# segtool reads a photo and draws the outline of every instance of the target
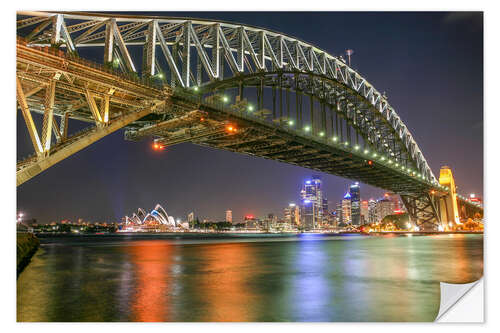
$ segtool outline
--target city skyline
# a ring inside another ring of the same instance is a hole
[[[482,111],[476,108],[482,101],[482,64],[482,13],[475,13],[459,16],[453,13],[405,13],[396,15],[389,13],[300,13],[305,20],[314,20],[330,28],[332,18],[339,18],[338,23],[355,18],[363,24],[340,34],[330,30],[318,34],[291,26],[294,13],[280,13],[281,20],[270,20],[274,14],[230,13],[168,13],[180,16],[210,17],[256,25],[279,31],[287,31],[298,38],[323,45],[329,51],[338,55],[351,48],[356,51],[352,57],[352,65],[382,90],[386,91],[391,102],[411,129],[436,175],[444,164],[452,166],[461,194],[476,193],[482,197]],[[27,213],[26,218],[36,218],[40,220],[60,219],[69,217],[99,220],[117,219],[138,206],[147,206],[152,202],[164,202],[174,216],[185,216],[193,206],[199,207],[197,214],[223,220],[217,202],[231,207],[235,216],[243,216],[247,214],[264,215],[271,211],[280,212],[284,202],[296,200],[292,197],[285,199],[286,193],[295,193],[292,184],[295,179],[308,177],[310,170],[285,164],[187,144],[169,147],[161,152],[153,151],[149,141],[135,143],[123,141],[123,132],[119,131],[57,165],[17,189],[18,209]],[[353,181],[321,173],[329,198],[337,197]],[[28,145],[18,113],[18,156],[25,156]],[[362,36],[361,31],[371,29],[375,35],[394,30],[393,25],[403,32],[391,33],[387,41],[378,39],[377,45],[370,42],[374,36]],[[374,196],[384,191],[363,185]],[[399,40],[403,33],[411,35],[411,43]],[[431,72],[435,82],[423,81]],[[466,154],[457,149],[446,149],[450,147],[462,147]],[[451,109],[455,113],[453,118],[447,117]],[[52,212],[45,210],[50,201]],[[394,39],[398,39],[397,47],[392,44]],[[251,207],[260,207],[260,211],[251,210]],[[465,50],[463,44],[470,45]]]

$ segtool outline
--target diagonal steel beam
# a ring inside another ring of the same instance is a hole
[[[22,87],[21,83],[18,77],[16,75],[16,90],[17,100],[21,108],[22,112],[29,134],[31,140],[37,155],[41,154],[43,150],[41,142],[35,125],[30,112]]]

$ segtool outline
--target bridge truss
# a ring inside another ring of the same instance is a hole
[[[56,12],[18,12],[17,98],[37,155],[18,163],[18,185],[55,163],[113,131],[125,127],[125,138],[132,141],[153,136],[157,142],[168,145],[188,142],[281,161],[357,180],[400,194],[414,220],[424,222],[440,222],[437,202],[450,190],[439,184],[413,137],[385,96],[343,60],[301,40],[273,31],[233,23],[195,19]],[[69,137],[65,128],[69,118],[94,123],[92,130]],[[38,138],[35,126],[29,115],[31,110],[43,115],[42,137]],[[45,49],[55,54],[49,56],[42,54]],[[55,115],[61,119],[58,126]]]

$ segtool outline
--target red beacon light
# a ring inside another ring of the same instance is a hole
[[[164,146],[155,142],[153,145],[153,149],[156,150],[161,150],[165,147]]]

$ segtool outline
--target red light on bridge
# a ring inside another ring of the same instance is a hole
[[[368,159],[368,163],[367,161],[368,165],[372,165],[373,163],[373,161],[369,160]]]
[[[431,190],[430,193],[431,195],[432,193],[432,195],[436,193],[436,191],[435,190]]]
[[[235,126],[231,125],[226,125],[226,131],[230,133],[233,133],[237,132],[237,128]]]
[[[205,120],[204,117],[201,117],[200,120],[202,122]]]
[[[163,150],[164,146],[155,142],[153,145],[153,149],[156,150]]]

